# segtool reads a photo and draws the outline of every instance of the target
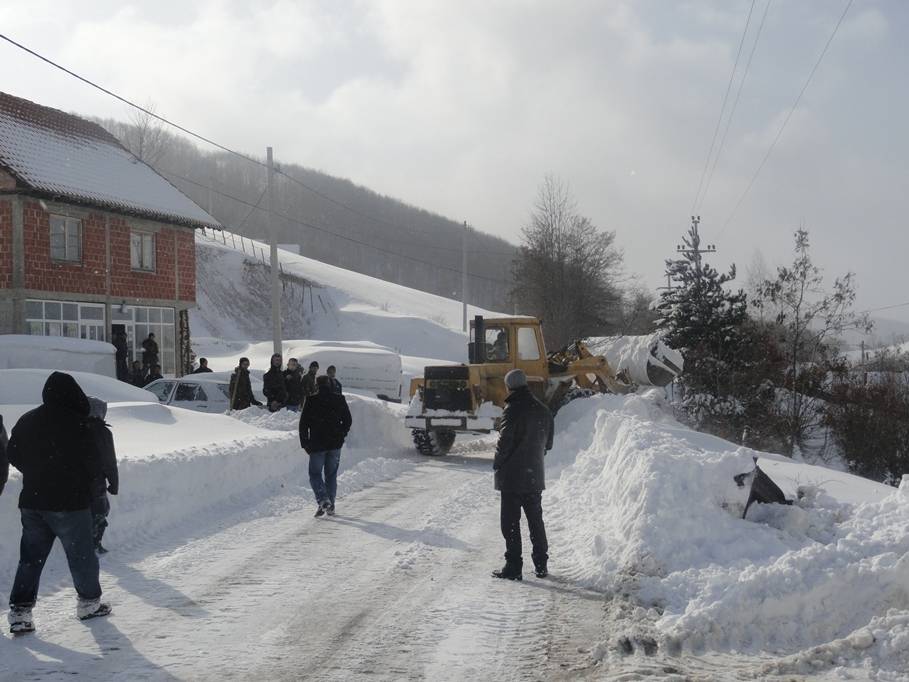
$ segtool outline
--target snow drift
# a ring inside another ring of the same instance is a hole
[[[9,334],[0,336],[0,369],[21,368],[42,368],[52,370],[90,372],[116,378],[115,363],[115,349],[113,345],[105,342],[82,339]]]
[[[795,653],[814,646],[837,651],[836,656],[876,657],[876,664],[895,669],[909,662],[909,651],[881,664],[882,652],[895,652],[908,635],[905,626],[890,633],[884,624],[909,618],[909,480],[897,490],[846,474],[761,454],[685,428],[665,413],[657,390],[642,395],[600,397],[572,403],[560,413],[553,461],[566,466],[548,494],[547,510],[558,568],[586,586],[616,594],[628,594],[659,613],[654,623],[668,648],[707,648]],[[741,520],[742,492],[733,484],[732,475],[751,470],[753,456],[796,502],[793,506],[757,505]]]

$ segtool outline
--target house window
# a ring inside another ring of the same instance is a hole
[[[130,240],[131,260],[131,266],[133,270],[155,271],[155,235],[151,233],[132,231]]]
[[[105,340],[105,325],[104,304],[98,304],[52,301],[45,301],[34,299],[28,299],[25,306],[27,334],[45,336],[58,336],[98,340]]]
[[[82,262],[82,227],[81,220],[64,216],[50,215],[50,255],[52,260],[63,261]]]

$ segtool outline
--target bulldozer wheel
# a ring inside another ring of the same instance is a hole
[[[414,429],[412,433],[414,443],[418,451],[425,456],[444,456],[449,452],[456,438],[456,432],[451,430],[436,430],[428,431],[420,429]]]

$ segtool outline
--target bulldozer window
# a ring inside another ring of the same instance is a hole
[[[508,341],[508,334],[506,329],[502,327],[487,327],[485,331],[486,351],[487,359],[492,362],[498,362],[507,361],[510,357]]]
[[[528,361],[539,360],[541,356],[534,328],[532,327],[519,327],[517,337],[518,355],[518,359]]]

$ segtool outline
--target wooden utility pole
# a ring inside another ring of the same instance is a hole
[[[271,214],[274,209],[273,178],[274,172],[272,147],[267,147],[267,199],[266,216],[270,245],[271,304],[273,347],[273,353],[278,354],[282,353],[279,274],[277,238],[277,229]]]
[[[468,276],[467,272],[468,256],[468,240],[469,228],[466,220],[463,224],[462,241],[462,283],[461,287],[462,307],[462,328],[464,332],[468,332],[468,304],[467,300],[468,294]]]

